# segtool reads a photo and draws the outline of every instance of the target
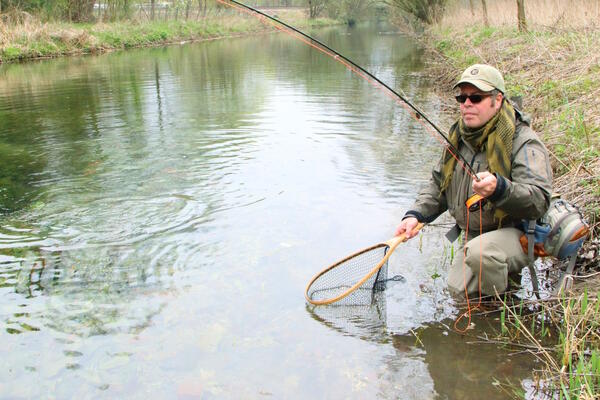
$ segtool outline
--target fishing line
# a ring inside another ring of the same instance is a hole
[[[476,306],[471,307],[466,277],[466,255],[468,239],[470,221],[470,211],[468,207],[466,210],[466,223],[465,236],[463,248],[462,268],[463,272],[463,283],[465,292],[466,306],[466,311],[460,314],[454,323],[454,329],[458,332],[462,334],[466,333],[467,330],[471,328],[471,320],[473,311],[482,307],[482,288],[483,246],[482,231],[483,233],[482,224],[482,207],[479,207],[479,244],[480,248],[479,255],[478,294],[478,302]],[[463,329],[458,327],[459,322],[465,317],[467,317],[466,327]]]
[[[382,90],[398,104],[402,106],[405,110],[444,146],[448,152],[468,175],[477,182],[481,181],[477,174],[437,125],[433,122],[419,109],[406,98],[394,90],[370,72],[332,48],[311,36],[284,22],[257,9],[235,0],[216,0],[217,2],[256,17],[263,22],[269,24],[278,30],[284,32],[336,60],[358,76],[377,88]],[[482,231],[482,196],[475,194],[467,200],[467,233],[469,224],[468,220],[469,208],[479,202],[480,224],[480,235]],[[470,326],[472,310],[469,303],[469,298],[467,292],[467,312],[461,315],[455,322],[455,330],[462,331],[456,327],[463,316],[468,315],[467,330]],[[482,253],[480,250],[479,297],[479,302],[475,308],[479,308],[481,304]],[[316,278],[313,278],[307,289],[307,294],[310,287]],[[463,268],[465,268],[464,261],[467,247],[463,256]],[[325,302],[333,302],[337,299],[329,299]],[[339,297],[344,296],[353,290],[347,292]],[[311,300],[307,295],[307,300]]]
[[[463,158],[455,147],[437,125],[433,122],[419,109],[406,98],[394,90],[374,75],[359,65],[324,43],[294,27],[278,19],[255,8],[247,5],[236,0],[216,0],[217,2],[258,18],[260,20],[271,25],[280,31],[284,32],[300,40],[306,44],[318,50],[344,65],[349,70],[379,89],[383,90],[388,96],[392,98],[400,105],[408,111],[410,115],[438,140],[466,172],[475,180],[479,182],[480,179],[469,163]]]

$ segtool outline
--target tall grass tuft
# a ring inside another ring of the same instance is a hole
[[[557,399],[600,399],[600,324],[597,319],[600,308],[600,294],[591,296],[585,291],[578,296],[564,297],[556,301],[552,299],[544,303],[540,313],[522,313],[522,303],[510,307],[505,298],[500,300],[503,306],[500,312],[501,335],[515,341],[521,336],[537,350],[532,352],[544,365],[540,382],[538,382],[539,398]],[[550,331],[545,323],[546,319],[552,321],[553,329],[558,330],[558,343],[552,348],[544,347],[538,339],[548,336]],[[541,326],[535,335],[536,319],[541,319]],[[528,318],[532,319],[526,324]]]

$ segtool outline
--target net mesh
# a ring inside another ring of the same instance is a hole
[[[316,302],[321,301],[325,301],[336,298],[346,292],[363,278],[375,267],[379,264],[389,250],[389,246],[382,244],[354,255],[334,265],[315,279],[307,290],[307,295],[309,299]],[[374,294],[385,289],[388,271],[388,264],[387,259],[380,269],[355,290],[342,299],[334,303],[341,305],[367,305],[372,303]]]

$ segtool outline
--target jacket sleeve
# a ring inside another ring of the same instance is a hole
[[[548,209],[552,192],[552,173],[548,153],[545,147],[534,132],[527,127],[523,140],[514,143],[516,147],[513,151],[513,159],[511,177],[496,176],[497,182],[496,190],[488,199],[497,207],[506,212],[514,218],[536,219],[542,216]]]
[[[407,211],[403,219],[409,217],[416,217],[418,221],[428,223],[433,221],[440,215],[447,210],[447,203],[445,194],[440,194],[441,168],[441,158],[437,165],[432,171],[432,175],[425,187],[421,189],[413,205],[409,211]]]

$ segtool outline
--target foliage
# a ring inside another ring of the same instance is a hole
[[[45,19],[64,20],[74,22],[83,22],[92,21],[94,17],[95,0],[0,0],[1,10],[17,10],[29,12],[45,18]],[[126,9],[130,6],[131,2],[127,0],[106,0],[106,2]],[[98,5],[103,3],[99,1]]]
[[[14,60],[19,59],[22,55],[22,53],[20,49],[16,47],[11,46],[7,46],[9,47],[4,48],[1,53],[0,55],[0,59],[5,60]]]
[[[369,8],[375,5],[375,2],[368,0],[341,0],[337,1],[329,1],[325,8],[326,15],[331,18],[343,21],[350,25],[352,25],[359,20],[364,17]]]
[[[445,10],[447,0],[388,0],[387,2],[391,7],[396,9],[403,13],[413,17],[422,23],[430,25],[440,21]]]
[[[96,22],[131,20],[198,20],[228,12],[230,8],[214,0],[126,0],[0,0],[0,11],[13,10],[23,11],[32,14],[45,21]],[[338,1],[328,0],[256,0],[247,2],[251,6],[267,8],[274,7],[307,7],[310,19],[316,19],[320,16],[326,14],[334,18],[338,18],[347,22],[356,21],[370,6],[380,2],[376,0],[342,0]]]
[[[67,54],[76,54],[100,52],[107,50],[164,44],[205,39],[238,34],[264,31],[273,28],[269,25],[262,24],[258,19],[238,14],[224,14],[217,15],[213,13],[199,19],[179,20],[159,18],[155,21],[146,21],[126,20],[107,23],[85,24],[74,24],[49,22],[45,23],[32,16],[19,20],[12,19],[0,32],[0,63],[42,57],[52,57]],[[307,19],[303,10],[278,10],[278,16],[287,22],[297,27],[316,26],[327,26],[338,24],[338,21],[326,18]],[[23,12],[14,14],[20,16]]]
[[[1,10],[17,10],[29,12],[45,20],[56,20],[74,22],[112,21],[135,18],[140,19],[189,19],[193,17],[203,17],[212,11],[224,8],[213,0],[176,0],[162,1],[152,0],[148,1],[138,0],[0,0]]]

